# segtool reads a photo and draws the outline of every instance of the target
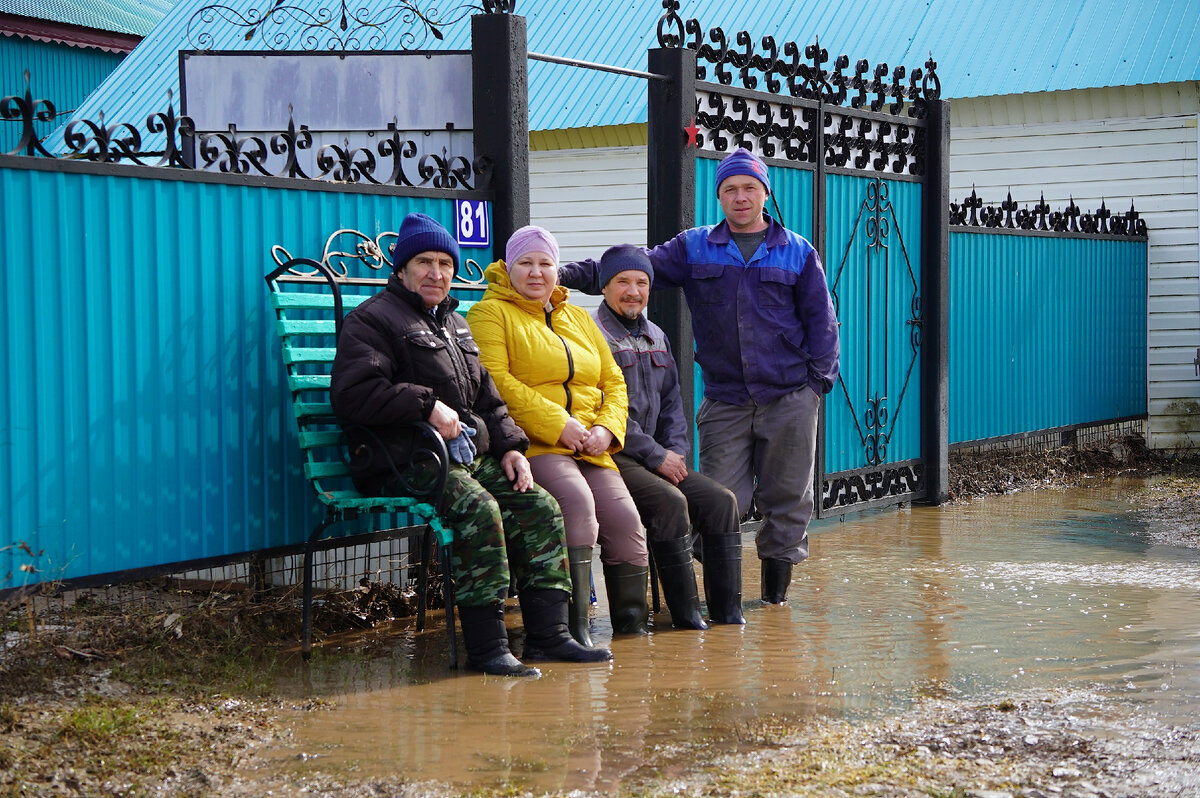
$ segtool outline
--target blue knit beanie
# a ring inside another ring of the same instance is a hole
[[[397,239],[392,248],[393,270],[398,272],[415,256],[423,252],[431,251],[449,254],[453,260],[456,273],[460,264],[460,253],[458,243],[443,226],[428,215],[421,213],[410,213],[403,219],[397,234]]]
[[[654,278],[653,267],[647,254],[641,247],[630,245],[618,245],[608,249],[601,255],[599,270],[599,282],[601,287],[606,286],[614,276],[625,270],[639,270],[645,272],[649,277],[652,284]]]
[[[766,164],[760,157],[746,149],[739,147],[719,163],[716,172],[716,187],[719,193],[721,183],[729,177],[737,175],[746,175],[758,179],[763,185],[769,195],[771,191],[770,181]]]

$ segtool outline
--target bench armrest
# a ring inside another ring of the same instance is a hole
[[[378,456],[384,458],[387,467],[406,495],[424,499],[440,513],[449,469],[451,463],[446,445],[442,437],[430,423],[422,421],[412,425],[420,434],[421,443],[412,447],[407,464],[397,464],[392,458],[387,448],[374,429],[365,425],[343,425],[343,436],[352,431],[366,435],[374,444],[363,455],[369,458]],[[347,464],[353,454],[348,443],[342,448]]]

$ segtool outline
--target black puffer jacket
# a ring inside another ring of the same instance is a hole
[[[354,429],[353,424],[367,426],[387,448],[389,456],[401,468],[407,463],[415,433],[404,425],[427,420],[437,399],[457,411],[462,422],[478,430],[473,440],[479,452],[501,457],[510,450],[526,451],[529,440],[512,419],[491,378],[480,363],[479,350],[464,319],[453,310],[459,302],[450,296],[430,313],[419,296],[405,288],[397,275],[391,277],[385,290],[363,303],[345,318],[332,371],[331,400],[333,411],[347,426],[355,485],[363,494],[377,494],[390,471],[386,459],[375,453],[371,435]]]

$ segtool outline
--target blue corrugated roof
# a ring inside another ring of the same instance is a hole
[[[932,52],[945,97],[954,98],[1200,80],[1200,0],[1058,0],[1007,0],[1003,4],[946,0],[844,0],[838,3],[812,0],[683,0],[680,16],[698,19],[705,30],[722,26],[731,42],[738,31],[748,30],[756,44],[765,35],[804,45],[818,38],[833,58],[841,54],[891,66],[922,67]],[[516,8],[527,20],[530,51],[645,70],[647,49],[657,46],[657,22],[663,12],[658,0],[626,0],[594,4],[571,0],[521,0]],[[535,130],[638,123],[646,120],[646,90],[643,80],[542,62],[530,62],[530,127]],[[213,0],[181,0],[80,109],[80,116],[95,120],[102,109],[109,120],[134,120],[165,107],[168,88],[179,95],[177,50],[198,48],[189,38],[189,21]],[[246,40],[244,28],[218,23],[205,27],[213,38],[205,42],[206,50],[262,50],[262,35]],[[471,25],[465,20],[442,29],[442,41],[430,36],[416,47],[426,49],[468,49]],[[264,15],[272,0],[227,0],[222,5],[232,13]],[[352,7],[379,10],[396,6],[395,0],[356,0]],[[403,30],[392,26],[381,49],[398,49]],[[314,10],[336,8],[334,0],[291,2]]]
[[[100,30],[143,36],[149,33],[171,8],[176,0],[0,0],[0,13],[10,14]]]

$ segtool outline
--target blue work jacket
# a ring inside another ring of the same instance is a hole
[[[607,304],[602,304],[591,314],[608,343],[625,379],[629,403],[625,440],[622,452],[653,471],[664,462],[668,449],[688,458],[689,444],[681,397],[678,370],[665,333],[642,314],[635,330],[629,330]]]
[[[819,255],[808,241],[768,218],[767,237],[747,262],[742,256],[725,223],[688,229],[648,252],[654,269],[653,290],[682,287],[691,312],[697,362],[701,366],[707,398],[740,406],[767,403],[807,386],[819,394],[831,392],[839,373],[840,344],[837,319]],[[561,264],[559,277],[561,284],[590,293],[599,293],[597,260]]]

